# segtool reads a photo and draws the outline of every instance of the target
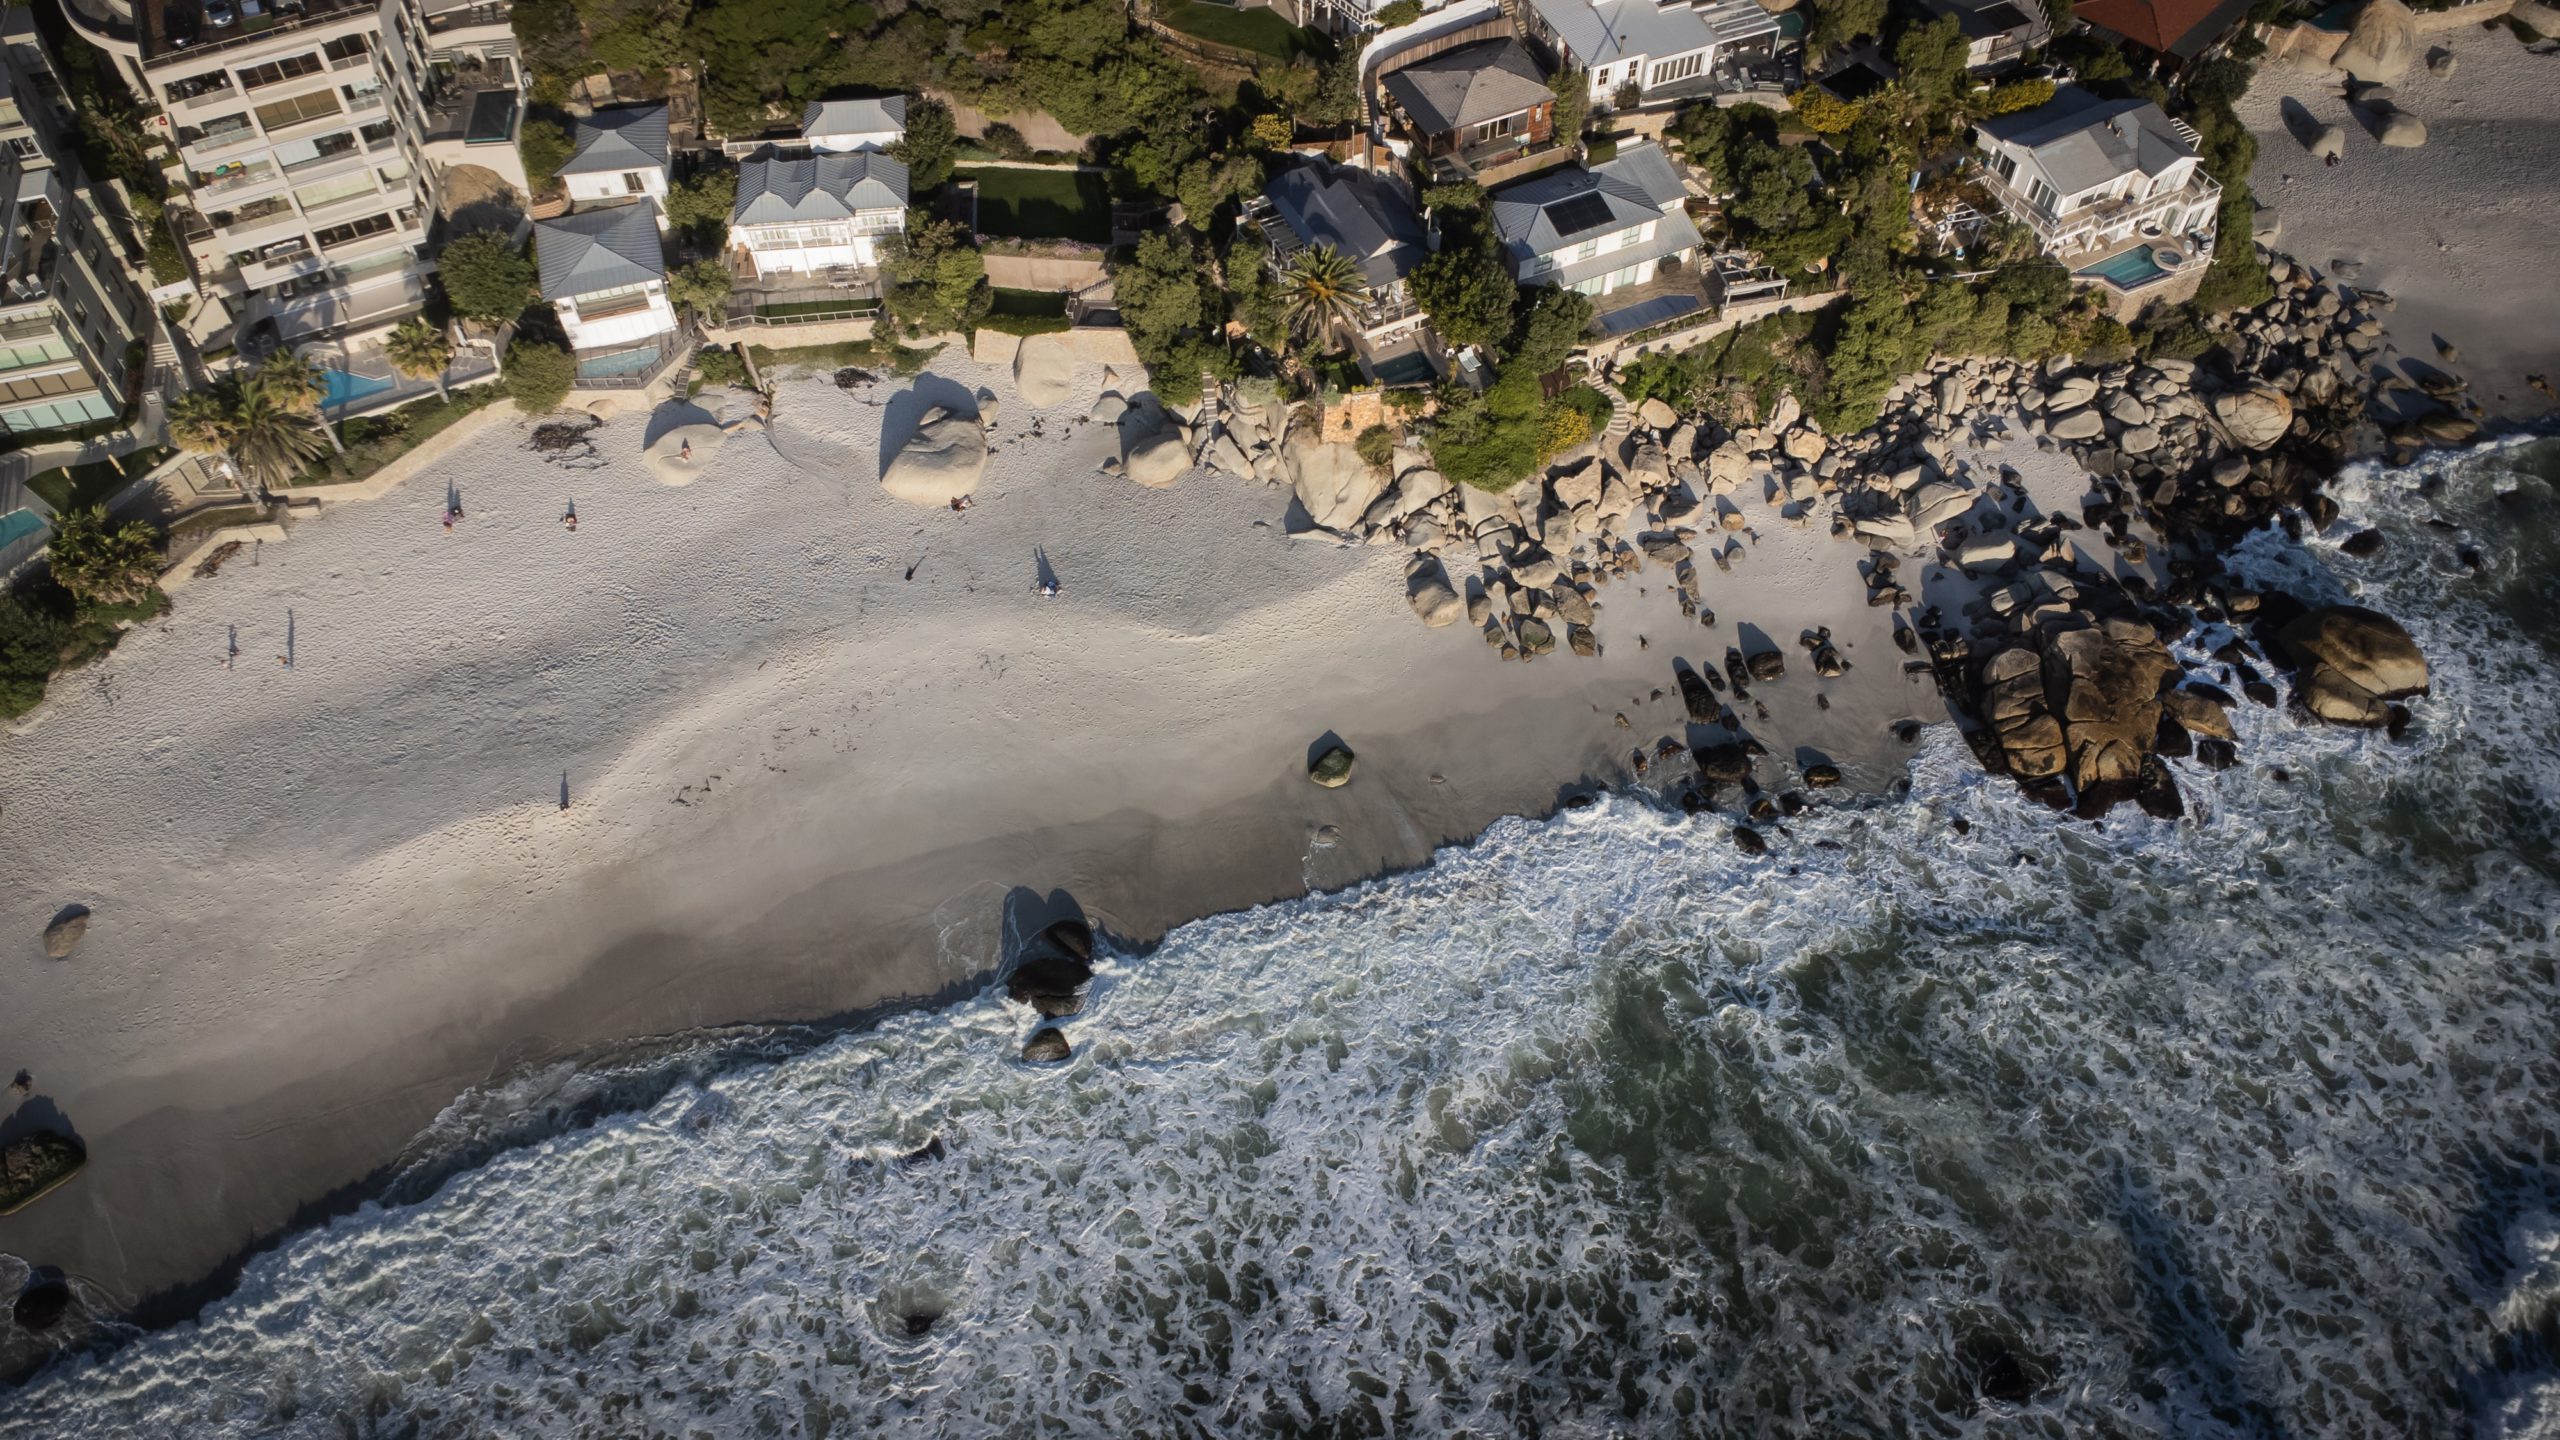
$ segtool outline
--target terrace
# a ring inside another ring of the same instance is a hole
[[[137,39],[145,66],[182,62],[192,65],[210,56],[235,54],[270,41],[279,36],[378,15],[380,7],[372,0],[287,0],[266,14],[243,17],[231,25],[216,27],[206,22],[198,0],[141,0],[136,9]],[[70,7],[84,24],[94,20],[75,5]]]
[[[2007,214],[2027,225],[2047,252],[2068,262],[2092,256],[2133,238],[2155,241],[2168,239],[2163,222],[2170,211],[2220,200],[2221,186],[2199,170],[2188,184],[2172,191],[2141,198],[2109,197],[2051,214],[1986,168],[1977,179]]]

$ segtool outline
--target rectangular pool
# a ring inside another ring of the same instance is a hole
[[[351,403],[395,387],[397,382],[391,379],[363,375],[335,368],[322,370],[323,388],[322,402],[325,409],[337,410]]]
[[[2137,246],[2077,272],[2079,277],[2103,279],[2124,290],[2131,291],[2166,277],[2169,273],[2154,262],[2151,246]]]
[[[0,550],[45,529],[47,521],[31,509],[19,508],[0,515]]]

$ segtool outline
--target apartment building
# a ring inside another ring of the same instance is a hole
[[[176,150],[169,214],[201,295],[219,304],[244,349],[388,324],[423,304],[428,242],[449,168],[478,164],[498,182],[522,189],[524,176],[513,147],[522,102],[508,4],[435,0],[271,0],[261,14],[248,5],[198,6],[194,0],[62,0],[76,30],[106,54],[152,115],[149,124]]]
[[[155,316],[145,287],[130,265],[129,237],[118,236],[98,207],[68,141],[74,122],[63,98],[65,91],[25,9],[11,9],[0,25],[0,193],[9,203],[5,232],[0,232],[0,433],[13,435],[77,429],[119,419],[132,399]]]

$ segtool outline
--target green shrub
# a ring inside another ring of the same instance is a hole
[[[726,346],[707,346],[696,355],[695,374],[705,386],[745,386],[750,378],[744,360],[732,349]]]
[[[574,356],[564,347],[539,342],[526,342],[513,345],[506,355],[503,381],[506,391],[525,415],[538,416],[558,409],[573,387],[576,371]]]
[[[1421,17],[1423,10],[1419,0],[1393,0],[1388,4],[1374,11],[1374,22],[1381,30],[1390,30],[1413,23]]]
[[[1395,433],[1385,424],[1374,424],[1361,431],[1354,441],[1355,451],[1364,462],[1374,468],[1382,468],[1391,462],[1396,442]]]
[[[518,252],[506,235],[493,229],[464,234],[446,244],[436,258],[446,296],[460,317],[498,326],[517,318],[533,298],[538,271],[534,259]]]

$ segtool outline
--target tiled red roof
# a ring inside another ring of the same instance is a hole
[[[2248,0],[2131,0],[2086,0],[2074,7],[2074,14],[2083,21],[2159,53],[2189,58],[2219,37],[2220,31],[2238,19]]]

